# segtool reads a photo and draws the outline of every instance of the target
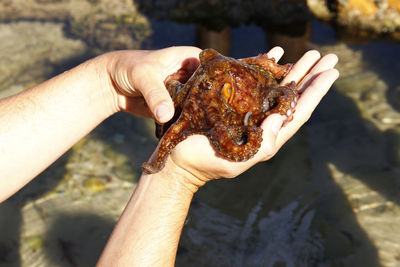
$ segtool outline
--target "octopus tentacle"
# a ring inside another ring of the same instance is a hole
[[[292,82],[287,85],[282,86],[273,89],[273,92],[280,95],[277,101],[278,105],[269,111],[268,114],[274,113],[278,113],[282,115],[286,115],[288,117],[289,121],[295,110],[296,105],[298,100],[298,94],[296,90],[294,90],[296,87],[295,82]]]
[[[174,147],[180,142],[186,139],[190,135],[194,132],[187,129],[190,127],[189,121],[181,118],[176,121],[165,133],[156,148],[150,159],[146,162],[142,164],[142,168],[143,172],[148,173],[153,173],[157,172],[163,168],[167,157],[171,152]]]
[[[246,58],[240,59],[238,60],[240,61],[250,65],[256,65],[264,69],[269,71],[273,74],[275,78],[279,79],[286,76],[293,66],[293,64],[290,64],[280,65],[275,62],[275,59],[271,58],[268,57],[267,54],[260,54],[260,55],[253,57]]]
[[[230,135],[229,126],[224,125],[221,123],[217,123],[210,131],[207,135],[209,138],[211,143],[215,150],[219,155],[234,161],[245,161],[249,159],[255,155],[261,145],[262,139],[262,128],[254,126],[249,126],[245,127],[245,140],[242,142],[235,142],[234,138]]]
[[[299,94],[295,82],[280,86],[277,80],[285,77],[292,67],[292,64],[280,65],[272,58],[268,58],[268,54],[261,54],[257,56],[238,60],[220,55],[216,50],[207,49],[200,53],[200,65],[189,79],[186,72],[179,72],[168,77],[165,81],[168,91],[175,104],[175,115],[169,122],[157,126],[156,134],[161,140],[151,158],[143,166],[144,172],[155,173],[162,169],[168,156],[176,145],[190,135],[197,134],[203,134],[207,136],[215,151],[216,156],[233,161],[245,161],[254,156],[260,148],[262,140],[262,130],[259,126],[266,117],[273,113],[277,113],[288,116],[286,121],[290,121],[293,116]]]

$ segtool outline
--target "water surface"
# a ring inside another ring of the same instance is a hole
[[[385,41],[370,41],[350,44],[337,39],[333,29],[314,20],[310,25],[310,38],[303,40],[307,49],[318,49],[322,54],[335,53],[339,56],[338,68],[342,75],[319,106],[311,119],[282,149],[273,159],[257,165],[236,179],[214,181],[201,188],[193,201],[178,251],[177,266],[400,266],[400,260],[400,109],[400,45]],[[151,121],[135,118],[127,114],[117,114],[106,121],[24,189],[0,206],[0,247],[0,266],[90,266],[94,264],[136,184],[142,162],[149,157],[156,144]],[[98,53],[98,48],[63,34],[63,23],[26,21],[0,24],[0,35],[20,44],[20,48],[10,45],[0,49],[1,91],[3,97],[30,87],[61,72]],[[143,44],[142,49],[156,49],[176,45],[196,45],[196,26],[163,21],[152,21],[153,35]],[[231,30],[231,56],[236,57],[252,56],[267,51],[273,38],[256,26],[242,26]]]

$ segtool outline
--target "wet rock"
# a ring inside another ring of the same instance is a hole
[[[384,195],[382,190],[375,190],[368,185],[371,183],[365,183],[366,180],[374,180],[378,176],[382,187],[391,187],[396,181],[397,174],[391,171],[384,172],[371,169],[360,170],[358,174],[354,175],[349,175],[343,173],[332,165],[330,165],[333,178],[343,190],[350,202],[350,204],[357,217],[358,222],[368,233],[369,238],[371,239],[378,250],[378,255],[380,266],[397,266],[395,256],[398,252],[398,241],[400,237],[400,233],[396,227],[400,222],[400,209],[398,204],[388,200],[388,194]],[[363,177],[362,181],[356,177]],[[393,190],[392,194],[399,194]]]
[[[375,15],[377,11],[378,8],[374,1],[368,0],[349,0],[345,6],[343,7],[339,7],[339,9],[344,9],[343,13],[344,12],[351,12],[360,13],[360,15],[364,16],[368,16]]]
[[[234,217],[223,213],[209,205],[199,201],[196,206],[192,206],[189,215],[192,219],[185,227],[181,243],[186,248],[187,253],[178,255],[177,266],[192,266],[195,262],[195,266],[282,266],[311,266],[316,262],[320,262],[325,254],[320,234],[316,233],[311,224],[314,216],[313,212],[308,210],[307,206],[299,207],[299,202],[293,202],[263,216],[261,212],[264,208],[260,200],[249,213],[247,218],[241,221]],[[216,253],[209,253],[210,249]]]
[[[328,46],[319,48],[315,47],[324,54],[328,52],[337,54],[339,58],[339,62],[337,68],[340,73],[340,77],[335,83],[335,89],[344,95],[349,97],[353,100],[361,114],[361,116],[374,124],[377,129],[384,130],[392,129],[398,127],[400,120],[400,113],[395,109],[391,103],[397,102],[396,90],[389,87],[381,77],[376,73],[365,68],[368,63],[366,63],[360,51],[356,51],[343,44],[334,47]]]
[[[343,88],[348,93],[358,94],[358,98],[363,91],[368,91],[377,82],[378,78],[376,74],[371,72],[362,72],[354,75],[348,76],[344,77],[337,81],[338,86],[339,88]]]
[[[38,235],[32,235],[34,236],[29,236],[25,238],[24,239],[25,244],[34,252],[43,248],[45,242],[44,241],[43,237],[42,237]]]
[[[104,191],[105,187],[105,185],[102,179],[95,177],[90,177],[92,178],[88,178],[83,181],[83,187],[93,193],[98,193]]]
[[[119,179],[133,183],[137,182],[137,176],[136,171],[134,171],[132,167],[127,164],[123,164],[114,168],[114,171],[118,179]]]
[[[396,110],[400,111],[400,86],[396,86],[395,88],[388,93],[389,102]]]
[[[207,28],[219,31],[228,26],[237,26],[243,23],[256,23],[261,25],[276,24],[289,24],[294,22],[305,21],[311,18],[305,1],[301,1],[294,0],[284,1],[278,0],[274,1],[270,1],[250,0],[252,1],[224,0],[217,1],[213,0],[201,1],[184,0],[186,1],[172,0],[153,0],[151,1],[141,0],[136,1],[140,10],[152,17],[159,19],[166,19],[179,22],[192,23],[196,23],[207,27]]]
[[[74,178],[67,182],[69,184],[65,190],[74,190],[76,186],[78,190],[80,182],[85,188],[94,193],[100,192],[117,183],[123,181],[132,183],[136,183],[137,174],[135,170],[130,166],[128,157],[115,151],[109,144],[105,143],[98,139],[91,136],[85,138],[72,148],[72,152],[66,164],[67,176]]]
[[[369,0],[349,0],[335,1],[313,0],[308,0],[308,5],[311,11],[317,18],[331,22],[341,27],[342,27],[339,35],[346,39],[357,40],[354,36],[369,38],[375,38],[385,36],[398,40],[400,39],[400,1],[396,0],[379,0],[375,1]]]
[[[136,49],[141,47],[142,43],[151,33],[150,25],[146,18],[138,12],[133,2],[128,0],[114,0],[110,1],[104,0],[67,0],[29,0],[25,1],[21,0],[15,1],[0,1],[0,22],[7,22],[20,20],[41,21],[55,21],[64,22],[66,31],[71,35],[82,39],[90,46],[94,46],[104,50],[117,49]]]
[[[31,266],[36,264],[42,266],[70,266],[72,261],[77,266],[94,266],[97,259],[116,221],[121,214],[135,186],[134,180],[126,178],[128,171],[121,175],[124,180],[117,177],[114,168],[119,164],[125,164],[126,157],[115,151],[105,142],[100,139],[89,136],[78,143],[65,157],[65,162],[62,168],[63,174],[59,176],[53,176],[48,173],[42,173],[38,179],[43,180],[59,180],[57,184],[53,185],[45,194],[25,201],[15,212],[20,212],[24,225],[19,231],[18,235],[22,237],[19,246],[21,261],[20,266]],[[76,253],[76,251],[84,251],[85,247],[90,249],[84,253]],[[93,249],[93,241],[97,244],[97,248]],[[0,258],[2,252],[0,243]],[[11,247],[8,243],[6,248]]]
[[[0,32],[1,40],[0,44],[0,97],[21,91],[43,81],[51,74],[55,72],[55,68],[63,62],[84,55],[87,51],[87,47],[82,41],[69,39],[63,34],[63,23],[37,22],[12,22],[14,23],[0,24]],[[6,88],[10,89],[8,93],[1,93]]]
[[[322,47],[318,48],[323,54],[328,52],[337,54],[339,58],[338,68],[341,75],[334,85],[335,94],[339,93],[341,97],[335,98],[335,106],[322,104],[319,108],[323,110],[322,114],[333,114],[329,117],[325,117],[320,123],[313,122],[308,129],[311,138],[310,149],[313,156],[313,165],[318,166],[320,161],[327,165],[330,176],[341,189],[346,197],[349,206],[353,212],[358,222],[368,235],[368,240],[360,240],[354,230],[346,230],[346,236],[350,236],[351,246],[355,249],[356,265],[366,266],[371,263],[362,264],[365,252],[375,253],[379,263],[375,266],[397,266],[396,257],[398,249],[397,241],[400,237],[400,232],[396,230],[399,223],[400,206],[399,201],[399,181],[400,135],[400,113],[389,104],[389,98],[392,89],[382,76],[368,67],[376,62],[368,62],[368,58],[364,57],[361,51],[352,49],[348,46],[342,44],[337,46]],[[336,219],[349,217],[349,213],[342,213],[342,208],[335,206]],[[372,248],[364,245],[370,242],[374,244]],[[353,108],[343,109],[347,105]],[[334,115],[338,113],[339,119]]]
[[[375,115],[375,118],[385,124],[400,125],[400,114],[392,110],[386,110],[382,112]]]
[[[386,132],[385,134],[387,142],[386,146],[387,152],[388,157],[390,162],[396,166],[400,166],[400,127],[398,128],[392,129]]]

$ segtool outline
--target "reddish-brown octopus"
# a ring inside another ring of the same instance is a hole
[[[207,136],[217,156],[234,161],[246,161],[256,154],[261,145],[262,139],[262,130],[260,126],[263,120],[272,113],[279,113],[287,116],[289,121],[292,116],[298,97],[295,81],[283,86],[279,85],[277,80],[285,76],[291,68],[292,64],[280,65],[263,53],[255,57],[236,60],[222,55],[212,49],[206,49],[199,54],[200,65],[187,82],[183,84],[174,78],[166,80],[166,86],[174,102],[175,108],[175,114],[173,119],[164,125],[157,125],[156,134],[160,140],[156,150],[149,161],[143,164],[143,170],[148,173],[155,173],[162,169],[168,156],[176,145],[191,135],[200,134]]]

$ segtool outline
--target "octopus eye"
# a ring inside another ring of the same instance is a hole
[[[231,103],[233,99],[235,92],[235,90],[234,89],[230,83],[225,83],[223,86],[222,90],[222,94],[225,99],[226,99],[228,103]]]

